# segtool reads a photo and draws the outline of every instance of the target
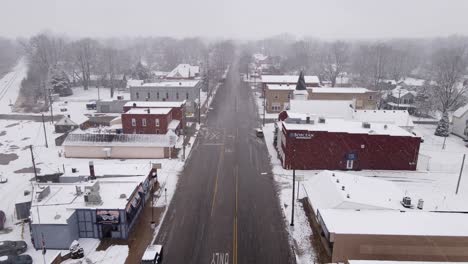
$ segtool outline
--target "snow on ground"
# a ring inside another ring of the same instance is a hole
[[[116,245],[110,246],[107,250],[103,251],[95,251],[101,240],[95,239],[84,238],[79,240],[80,246],[83,247],[85,256],[83,259],[73,260],[71,259],[61,263],[68,264],[95,263],[106,264],[124,264],[129,252],[128,246],[124,245]]]
[[[71,120],[78,124],[81,124],[89,118],[87,116],[94,114],[97,111],[93,110],[86,110],[86,104],[92,101],[96,101],[100,98],[102,100],[116,100],[118,96],[123,96],[124,99],[130,99],[130,94],[125,91],[119,91],[118,92],[116,88],[113,97],[110,96],[110,88],[102,88],[91,87],[90,86],[88,90],[84,90],[83,87],[73,87],[73,95],[65,97],[60,97],[59,100],[53,103],[53,109],[54,115],[70,115]],[[43,114],[49,115],[51,113],[49,112]]]
[[[12,107],[15,103],[21,86],[21,81],[26,77],[27,71],[27,64],[25,58],[21,58],[11,72],[5,75],[0,81],[0,114],[7,114],[12,112]]]
[[[295,249],[297,264],[306,263],[314,263],[316,254],[312,247],[310,238],[313,234],[312,229],[310,228],[308,220],[302,207],[301,203],[296,200],[295,205],[294,218],[295,216],[294,226],[290,226],[291,216],[292,192],[292,171],[286,170],[282,168],[281,163],[277,156],[277,153],[273,145],[273,139],[274,123],[265,124],[264,131],[265,139],[273,168],[274,178],[279,188],[279,192],[280,204],[284,214],[286,223],[288,227],[288,231],[291,237]],[[302,186],[299,191],[298,200],[306,196]],[[303,171],[297,171],[296,176],[304,175]],[[297,182],[296,184],[296,196],[297,194]]]

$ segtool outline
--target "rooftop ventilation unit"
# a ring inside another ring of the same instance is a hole
[[[370,123],[366,122],[363,122],[362,125],[363,129],[364,128],[370,129],[371,127]]]
[[[411,198],[407,196],[403,197],[403,198],[401,202],[402,206],[406,208],[413,208],[413,205],[411,203]]]
[[[324,117],[319,117],[318,119],[318,123],[322,123],[322,124],[326,122],[324,121],[326,121]]]
[[[421,210],[423,209],[424,201],[423,199],[419,199],[418,201],[417,208]]]

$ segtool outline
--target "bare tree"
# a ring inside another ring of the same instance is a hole
[[[334,42],[328,47],[322,63],[323,65],[323,69],[325,77],[331,82],[332,87],[335,87],[336,83],[336,80],[339,75],[343,73],[349,58],[349,45],[345,42],[339,41]]]
[[[73,47],[75,56],[76,63],[80,71],[81,75],[81,79],[84,89],[88,91],[91,74],[92,68],[95,62],[96,50],[98,46],[97,42],[91,39],[87,38],[88,39],[83,39],[73,43]]]
[[[432,87],[434,96],[438,102],[438,108],[444,115],[449,111],[454,110],[464,104],[466,99],[465,97],[467,90],[467,86],[462,83],[462,77],[466,71],[467,66],[466,57],[466,47],[456,47],[454,48],[443,48],[436,51],[432,57],[431,66],[431,70],[434,82]]]

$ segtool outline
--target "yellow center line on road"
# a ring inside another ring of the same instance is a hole
[[[222,164],[224,160],[225,146],[225,132],[224,130],[223,138],[223,142],[221,145],[221,150],[220,157],[218,161],[217,173],[216,175],[214,188],[212,202],[211,211],[210,216],[213,216],[214,208],[215,203],[216,199],[218,185],[218,181]]]
[[[235,170],[235,208],[234,221],[233,240],[233,264],[237,264],[237,260],[238,242],[237,221],[238,209],[238,165],[236,165]]]

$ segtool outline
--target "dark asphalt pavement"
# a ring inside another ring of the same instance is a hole
[[[288,236],[280,207],[268,157],[268,153],[264,140],[256,137],[254,129],[261,124],[257,114],[253,96],[250,87],[241,83],[237,63],[233,63],[225,85],[218,90],[212,105],[214,109],[207,116],[206,125],[201,128],[197,144],[194,148],[179,181],[176,192],[166,214],[155,243],[164,245],[164,263],[201,263],[214,264],[261,263],[295,263],[288,240]]]

